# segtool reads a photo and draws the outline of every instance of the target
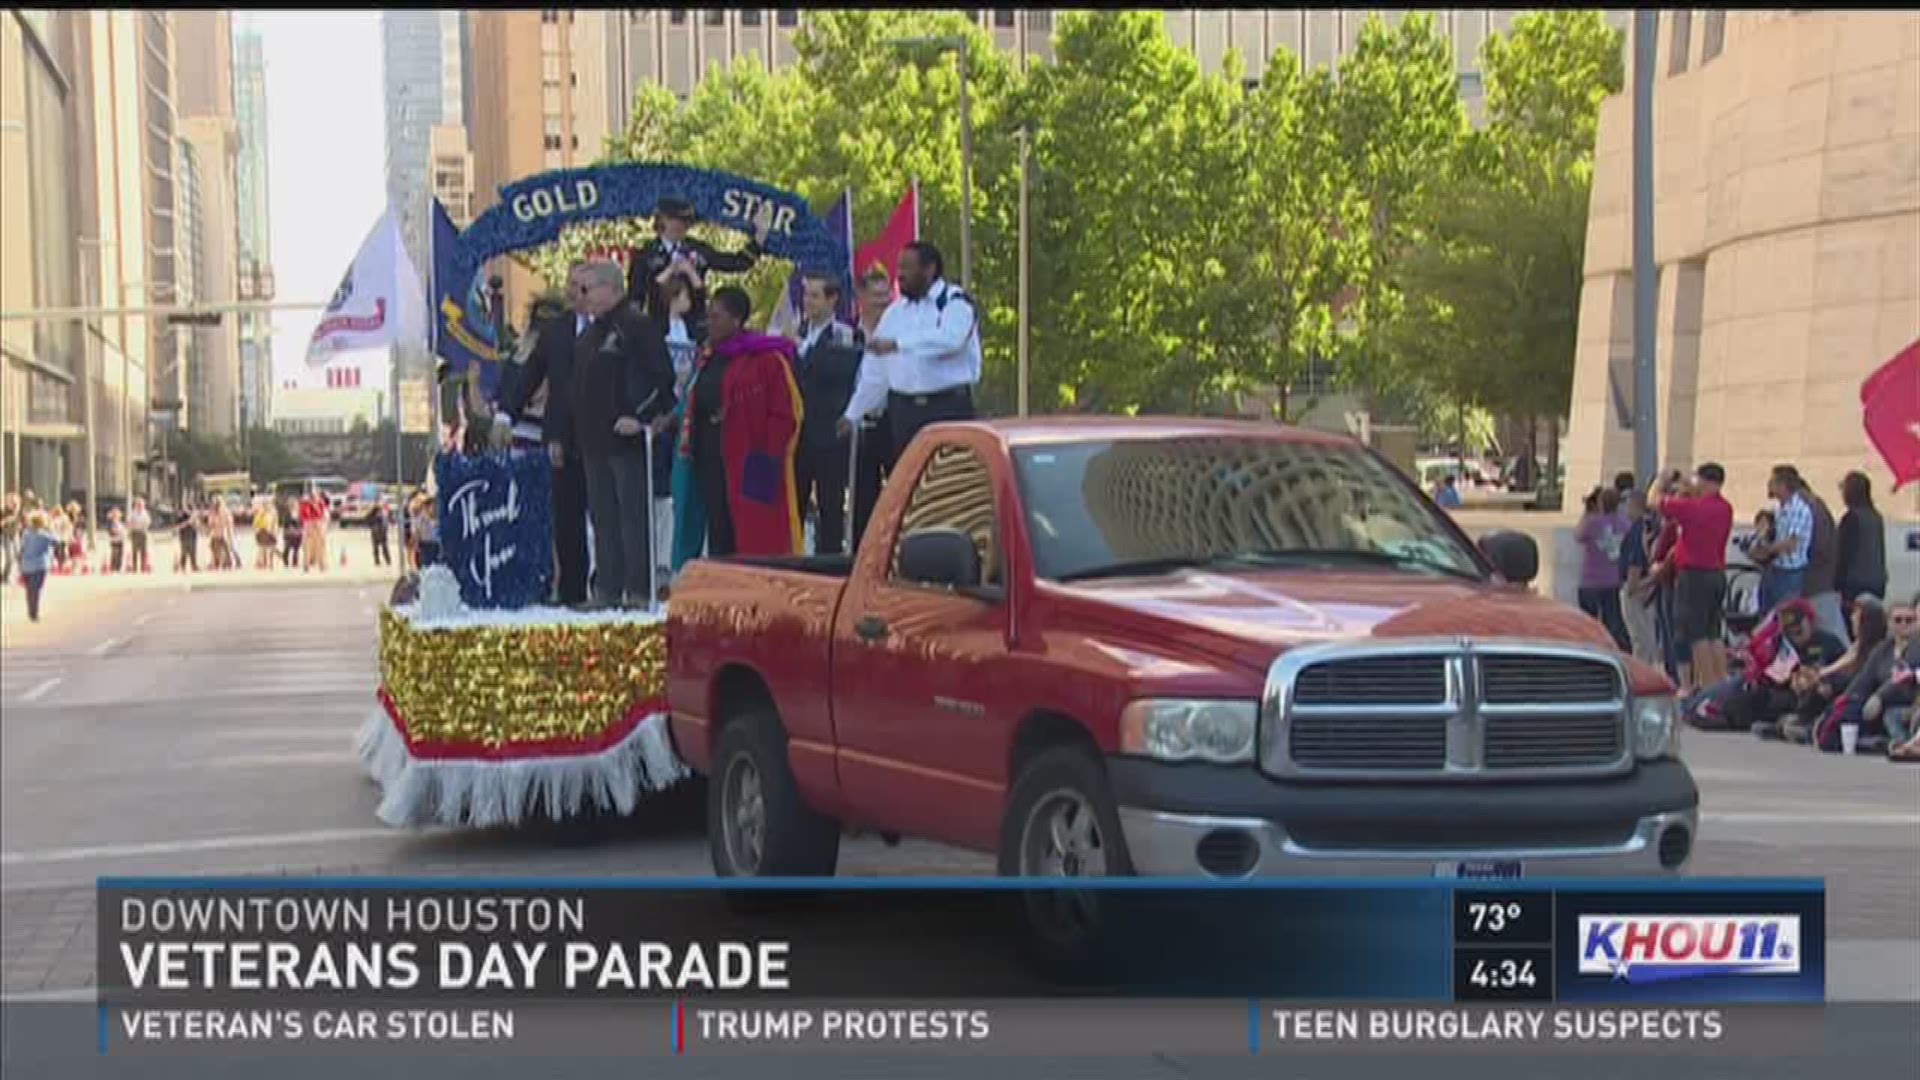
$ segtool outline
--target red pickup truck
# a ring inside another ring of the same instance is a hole
[[[1276,874],[1510,877],[1674,874],[1688,862],[1697,825],[1698,790],[1678,753],[1674,690],[1661,673],[1620,655],[1594,620],[1529,591],[1539,559],[1531,540],[1509,532],[1474,543],[1388,462],[1349,439],[1257,423],[1055,418],[930,426],[902,455],[854,556],[696,561],[675,587],[668,622],[670,728],[679,754],[709,779],[708,822],[715,871],[724,876],[831,875],[843,830],[914,836],[997,854],[1001,874],[1025,877],[1134,874],[1229,878]]]

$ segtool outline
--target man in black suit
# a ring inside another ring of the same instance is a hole
[[[574,312],[535,308],[528,330],[531,342],[522,342],[523,363],[512,363],[502,385],[496,426],[504,418],[507,430],[539,438],[553,459],[553,528],[557,570],[554,597],[562,605],[584,604],[588,596],[587,499],[584,460],[573,434],[572,395],[575,343],[588,321]]]
[[[851,440],[836,433],[836,424],[852,395],[861,359],[861,351],[854,343],[854,329],[836,318],[843,287],[835,274],[811,272],[804,275],[803,322],[796,332],[798,346],[796,372],[803,401],[803,421],[796,467],[797,496],[803,511],[810,497],[816,505],[815,554],[838,554],[850,550],[846,543],[846,498]]]
[[[704,325],[707,272],[740,273],[750,271],[760,257],[771,217],[764,214],[754,235],[740,252],[723,252],[687,234],[698,217],[695,207],[684,199],[670,196],[659,199],[654,218],[656,236],[637,252],[628,274],[627,295],[660,325],[664,334],[668,308],[663,288],[669,271],[676,261],[684,261],[693,269],[698,286],[693,291],[693,308],[688,317],[692,326]]]
[[[651,423],[674,408],[674,372],[665,343],[665,331],[626,297],[622,272],[614,262],[600,261],[577,266],[570,277],[570,297],[576,311],[589,321],[574,342],[571,431],[584,460],[595,569],[590,609],[643,608],[653,603],[651,478],[646,454]]]

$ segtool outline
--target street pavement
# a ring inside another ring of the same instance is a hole
[[[94,880],[101,875],[278,874],[560,876],[704,876],[709,872],[697,785],[651,800],[633,818],[582,827],[410,833],[386,829],[374,817],[378,790],[360,774],[352,746],[355,730],[375,704],[375,612],[387,593],[385,579],[283,575],[267,585],[204,575],[166,587],[52,591],[45,622],[19,621],[17,588],[8,588],[0,648],[0,1001],[90,1000],[94,977]],[[1828,886],[1831,994],[1835,999],[1920,1001],[1920,769],[1690,731],[1684,746],[1704,793],[1704,820],[1695,874],[1825,877]],[[990,873],[990,859],[930,844],[857,839],[843,847],[842,874],[950,875]]]

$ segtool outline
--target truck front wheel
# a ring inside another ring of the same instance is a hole
[[[832,876],[836,870],[840,833],[837,823],[814,812],[803,802],[788,762],[785,743],[776,717],[758,712],[738,719],[724,727],[716,749],[708,792],[708,826],[710,850],[716,874],[723,877],[795,877]]]
[[[1088,749],[1070,745],[1036,755],[1021,770],[1011,791],[1002,830],[997,869],[1002,876],[1035,877],[1130,876],[1133,871],[1108,783],[1099,759]]]

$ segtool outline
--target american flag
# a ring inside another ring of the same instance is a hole
[[[358,367],[329,367],[326,371],[328,389],[351,389],[360,387],[360,371]]]

